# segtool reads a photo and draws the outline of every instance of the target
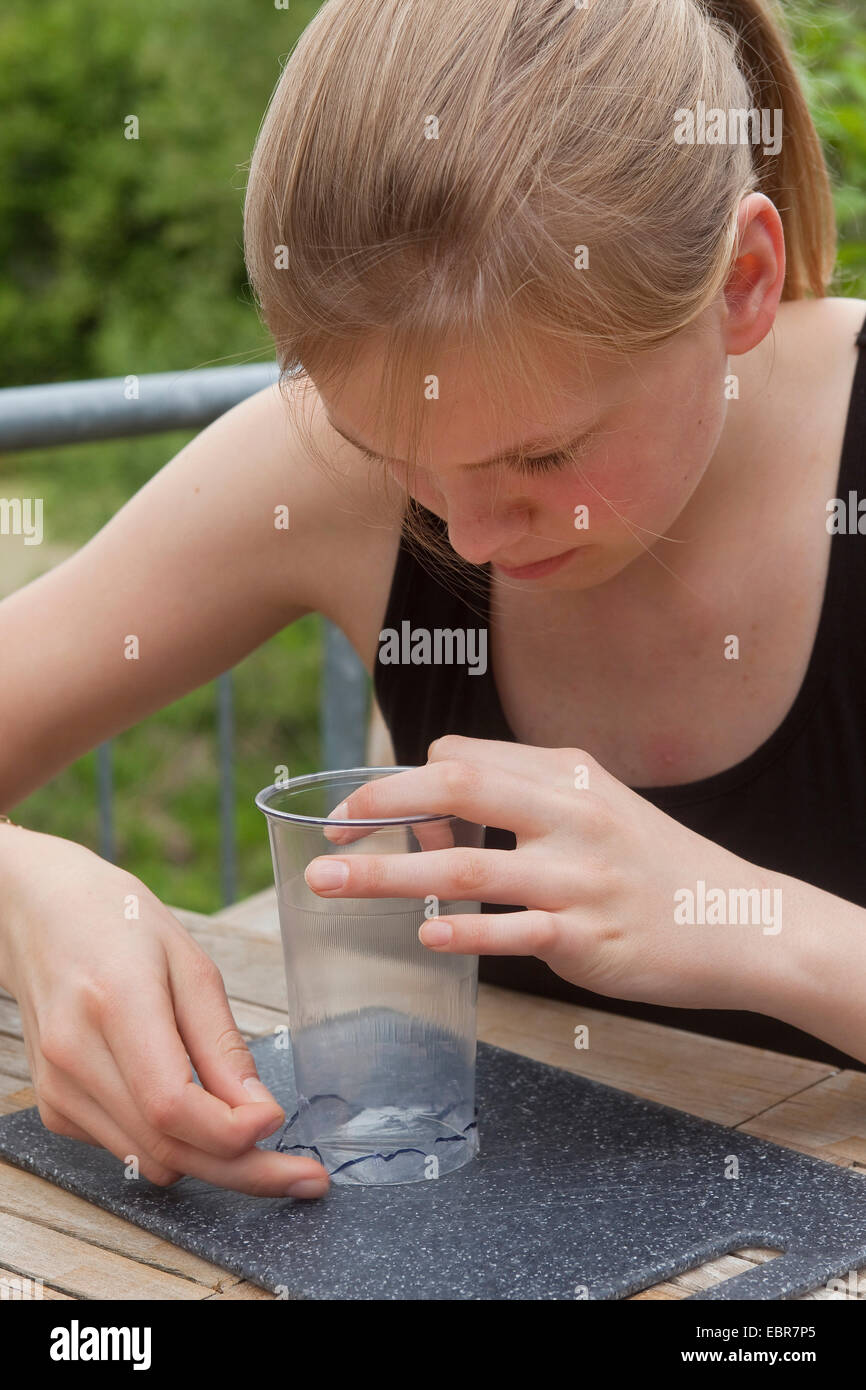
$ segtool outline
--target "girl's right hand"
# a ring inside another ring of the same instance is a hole
[[[255,1063],[234,1021],[218,968],[172,914],[139,880],[78,844],[10,825],[0,825],[0,983],[17,998],[39,1114],[48,1130],[106,1148],[125,1164],[137,1157],[140,1175],[163,1187],[188,1174],[222,1187],[260,1196],[321,1196],[330,1185],[326,1170],[313,1159],[257,1149],[256,1145],[285,1121],[284,1111],[258,1078]],[[193,1082],[191,1061],[202,1084]]]

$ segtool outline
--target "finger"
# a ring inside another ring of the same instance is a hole
[[[333,843],[342,845],[352,843],[369,835],[378,827],[372,825],[352,828],[340,825],[322,825],[322,833],[325,838]],[[344,802],[328,814],[330,819],[348,819],[348,804]]]
[[[409,817],[432,812],[459,817],[482,826],[497,826],[522,835],[534,835],[552,827],[562,814],[552,793],[557,790],[536,776],[532,779],[498,766],[481,766],[477,762],[444,760],[368,782],[354,791],[346,801],[347,818]]]
[[[92,1141],[126,1163],[135,1160],[139,1171],[152,1182],[163,1185],[177,1181],[180,1171],[155,1158],[139,1141],[126,1131],[115,1115],[111,1113],[71,1075],[57,1071],[62,1077],[63,1114],[70,1129],[78,1129],[92,1136]],[[44,1104],[48,1114],[57,1108],[49,1101]],[[44,1108],[40,1104],[40,1115]]]
[[[413,838],[421,850],[427,850],[454,847],[458,842],[455,838],[455,819],[462,822],[462,818],[447,815],[442,817],[433,816],[423,820],[417,820],[407,824],[404,828]],[[323,826],[323,834],[329,841],[340,845],[352,843],[368,837],[384,827],[380,825],[354,829]]]
[[[406,897],[419,899],[434,895],[440,899],[489,901],[508,904],[528,902],[546,909],[560,905],[568,891],[568,877],[573,877],[572,867],[546,856],[533,859],[525,851],[459,848],[412,855],[349,855],[342,859],[332,856],[323,856],[311,861],[304,874],[308,887],[324,898]],[[329,885],[321,874],[322,865],[330,875],[338,864],[345,868],[343,883],[337,886]]]
[[[260,1102],[258,1139],[272,1132],[286,1119],[284,1109],[261,1081],[252,1054],[238,1029],[229,1004],[222,977],[217,967],[205,953],[176,951],[168,954],[168,972],[177,1029],[205,1090],[233,1107]]]
[[[447,734],[433,741],[428,748],[428,762],[453,761],[473,763],[481,767],[492,767],[514,772],[547,789],[547,793],[560,793],[572,798],[575,790],[591,788],[604,794],[616,794],[616,789],[628,790],[630,796],[637,796],[613,777],[585,750],[574,747],[550,748]]]
[[[372,833],[377,827],[373,825],[365,826],[358,826],[332,825],[322,826],[323,835],[331,842],[341,844],[352,843]],[[328,821],[352,820],[359,818],[349,810],[349,799],[346,799],[328,813]]]
[[[443,849],[456,846],[459,842],[459,835],[455,838],[455,821],[459,824],[466,824],[460,817],[447,816],[432,816],[422,820],[413,821],[404,827],[408,835],[411,835],[421,850]],[[384,828],[380,825],[359,828],[353,830],[346,827],[323,826],[323,834],[330,841],[337,844],[349,844],[368,837],[376,831]],[[344,816],[345,811],[339,808]]]
[[[77,1123],[81,1123],[81,1113],[101,1113],[103,1117],[99,1141],[114,1152],[114,1143],[126,1143],[126,1151],[145,1156],[165,1169],[175,1166],[173,1156],[199,1147],[195,1145],[183,1149],[180,1142],[168,1132],[148,1105],[141,1106],[133,1096],[105,1041],[97,1035],[89,1040],[89,1045],[76,1051],[74,1059],[53,1061],[50,1066],[62,1079],[60,1086],[48,1076],[43,1084],[43,1093],[49,1086],[60,1094],[45,1098]],[[268,1122],[242,1147],[231,1149],[220,1156],[233,1158],[247,1151],[276,1127]],[[73,1114],[73,1096],[80,1108]],[[111,1135],[110,1143],[103,1139],[102,1134]]]
[[[449,848],[455,844],[453,817],[444,816],[430,815],[405,827],[423,849]],[[323,836],[332,843],[343,844],[353,843],[385,827],[378,823],[365,826],[333,825],[322,825]],[[328,820],[351,820],[348,800],[344,800],[328,814]]]
[[[61,1112],[40,1098],[38,1102],[38,1111],[43,1124],[52,1132],[65,1137],[70,1137],[100,1148],[99,1141],[71,1120],[66,1114]]]
[[[148,1115],[153,1126],[194,1147],[225,1157],[241,1154],[262,1137],[263,1126],[271,1120],[272,1108],[253,1101],[233,1107],[194,1082],[189,1061],[178,1031],[169,987],[149,980],[137,990],[125,990],[122,1007],[105,1010],[99,1021],[110,1053],[140,1115]],[[93,1088],[94,1095],[103,1093]]]
[[[53,1132],[99,1147],[99,1141],[73,1121],[64,1108],[47,1100],[41,1089],[46,1070],[46,1060],[37,1041],[36,1050],[30,1040],[40,1038],[38,1020],[27,999],[23,996],[19,1003],[22,1022],[22,1034],[32,1082],[36,1090],[38,1111],[43,1124]],[[34,1055],[37,1048],[39,1059],[38,1067]]]
[[[427,852],[437,850],[460,847],[461,827],[471,824],[460,817],[449,817],[445,819],[413,823],[409,828],[421,851]],[[470,832],[473,837],[478,831]],[[465,839],[466,832],[464,827],[463,834]]]
[[[438,951],[475,955],[539,955],[552,949],[557,941],[558,923],[555,913],[534,909],[515,913],[461,914],[445,917],[432,918],[424,922],[419,930],[419,938],[424,945]]]
[[[156,1152],[140,1143],[99,1100],[90,1095],[71,1077],[64,1077],[64,1102],[73,1113],[76,1121],[96,1137],[99,1144],[123,1162],[137,1160],[138,1170],[149,1180],[163,1186],[176,1182],[182,1176],[192,1176],[215,1185],[259,1196],[288,1196],[311,1197],[324,1194],[330,1183],[324,1168],[313,1159],[288,1155],[252,1147],[242,1155],[230,1160],[219,1158],[180,1142],[156,1135],[154,1145]],[[309,1188],[291,1191],[301,1184],[310,1184]]]
[[[480,739],[454,734],[446,734],[432,741],[427,750],[427,763],[443,761],[464,761],[476,763],[480,766],[496,767],[535,780],[564,768],[566,775],[572,762],[572,755],[578,755],[575,761],[594,762],[589,754],[572,747],[545,747],[500,740]]]

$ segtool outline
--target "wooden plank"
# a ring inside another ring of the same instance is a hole
[[[222,912],[210,916],[187,909],[171,906],[170,910],[191,933],[216,931],[223,935],[227,934],[254,941],[273,939],[274,934],[267,929],[261,930],[253,922],[243,921],[236,922],[224,920]]]
[[[206,1296],[206,1288],[201,1283],[174,1275],[64,1234],[52,1228],[0,1211],[0,1249],[5,1263],[66,1293],[79,1298],[170,1300],[198,1301]]]
[[[54,1300],[71,1301],[70,1296],[44,1284],[40,1285],[33,1279],[31,1288],[27,1286],[28,1276],[4,1267],[0,1264],[0,1285],[4,1291],[0,1293],[0,1304],[9,1301],[44,1301]],[[10,1290],[15,1290],[14,1295]]]
[[[245,1038],[250,1039],[265,1035],[273,1035],[275,1029],[288,1026],[287,1010],[274,1009],[252,1003],[229,996],[229,1003],[239,1030]]]
[[[687,1271],[673,1279],[631,1296],[626,1301],[675,1301],[704,1290],[734,1275],[779,1256],[782,1252],[766,1249],[749,1248],[737,1250],[716,1260],[708,1262],[693,1270]],[[843,1293],[828,1289],[825,1285],[809,1293],[796,1296],[788,1301],[858,1301],[858,1295],[847,1290]],[[859,1271],[860,1281],[866,1286],[866,1271]]]
[[[697,1292],[701,1292],[750,1269],[765,1261],[747,1258],[743,1251],[737,1251],[706,1262],[692,1270],[685,1271],[672,1279],[630,1296],[625,1301],[653,1301],[681,1299]],[[781,1252],[768,1250],[760,1253],[765,1254],[767,1259],[776,1258]]]
[[[258,933],[279,939],[280,929],[276,888],[272,886],[243,900],[222,909],[214,916],[222,922],[252,930]],[[178,909],[171,909],[177,915]]]
[[[281,943],[279,939],[239,926],[172,908],[174,912],[220,969],[228,996],[282,1012],[286,1006],[286,987]]]
[[[239,1277],[228,1272],[152,1233],[44,1179],[0,1159],[0,1211],[117,1253],[155,1268],[205,1285],[209,1290],[222,1291]]]
[[[835,1073],[833,1068],[810,1061],[611,1014],[484,984],[479,987],[479,1039],[604,1083],[611,1086],[729,1126],[738,1125],[794,1093]],[[589,1048],[574,1049],[575,1027],[586,1023],[589,1029]]]
[[[866,1072],[841,1071],[800,1092],[781,1101],[774,1107],[738,1126],[746,1132],[782,1145],[846,1166],[862,1169],[866,1178]]]
[[[0,1104],[2,1104],[2,1099],[13,1092],[22,1088],[22,1083],[20,1078],[10,1076],[7,1074],[0,1072]],[[3,1113],[1,1109],[0,1113]]]
[[[7,1074],[0,1072],[0,1114],[9,1113],[35,1104],[35,1094],[30,1086],[22,1086],[21,1078],[8,1076]]]
[[[208,1295],[206,1301],[276,1301],[276,1295],[258,1286],[246,1281],[242,1281],[224,1292]]]
[[[17,1003],[10,998],[2,997],[0,1001],[0,1033],[21,1039],[22,1035],[21,1017]]]
[[[0,1033],[0,1073],[29,1083],[30,1077],[30,1071],[23,1040]]]

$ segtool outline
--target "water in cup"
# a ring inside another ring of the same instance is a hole
[[[379,906],[397,908],[375,916],[307,911],[287,904],[283,929],[298,1107],[280,1139],[280,1150],[317,1157],[336,1181],[347,1183],[392,1183],[436,1179],[463,1165],[476,1152],[478,1143],[474,1099],[475,1033],[466,1020],[474,1019],[477,991],[477,958],[446,953],[433,955],[416,939],[425,911],[393,899]],[[441,904],[442,913],[477,909],[476,903]],[[314,959],[322,963],[313,985],[309,976]]]
[[[475,1096],[477,957],[433,950],[421,944],[417,933],[426,916],[480,912],[478,902],[432,900],[425,887],[423,898],[321,896],[308,886],[303,873],[312,859],[326,854],[412,856],[428,851],[483,847],[484,827],[444,813],[352,822],[344,838],[335,844],[333,828],[347,824],[328,817],[355,789],[374,778],[413,770],[401,768],[358,768],[303,776],[260,791],[255,802],[267,817],[278,897],[287,986],[296,1103],[277,1144],[280,1150],[320,1159],[336,1184],[371,1185],[437,1180],[464,1166],[479,1148]]]

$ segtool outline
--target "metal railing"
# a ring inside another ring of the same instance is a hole
[[[238,402],[278,380],[276,362],[0,389],[0,453],[205,427]],[[362,664],[341,630],[323,618],[324,630],[321,717],[324,769],[357,766],[364,762],[369,681]],[[236,896],[236,846],[233,775],[234,763],[234,715],[231,671],[216,678],[217,738],[219,766],[220,869],[223,904],[232,903]],[[100,827],[100,854],[113,862],[115,857],[113,802],[112,745],[110,740],[97,748],[97,781]]]

